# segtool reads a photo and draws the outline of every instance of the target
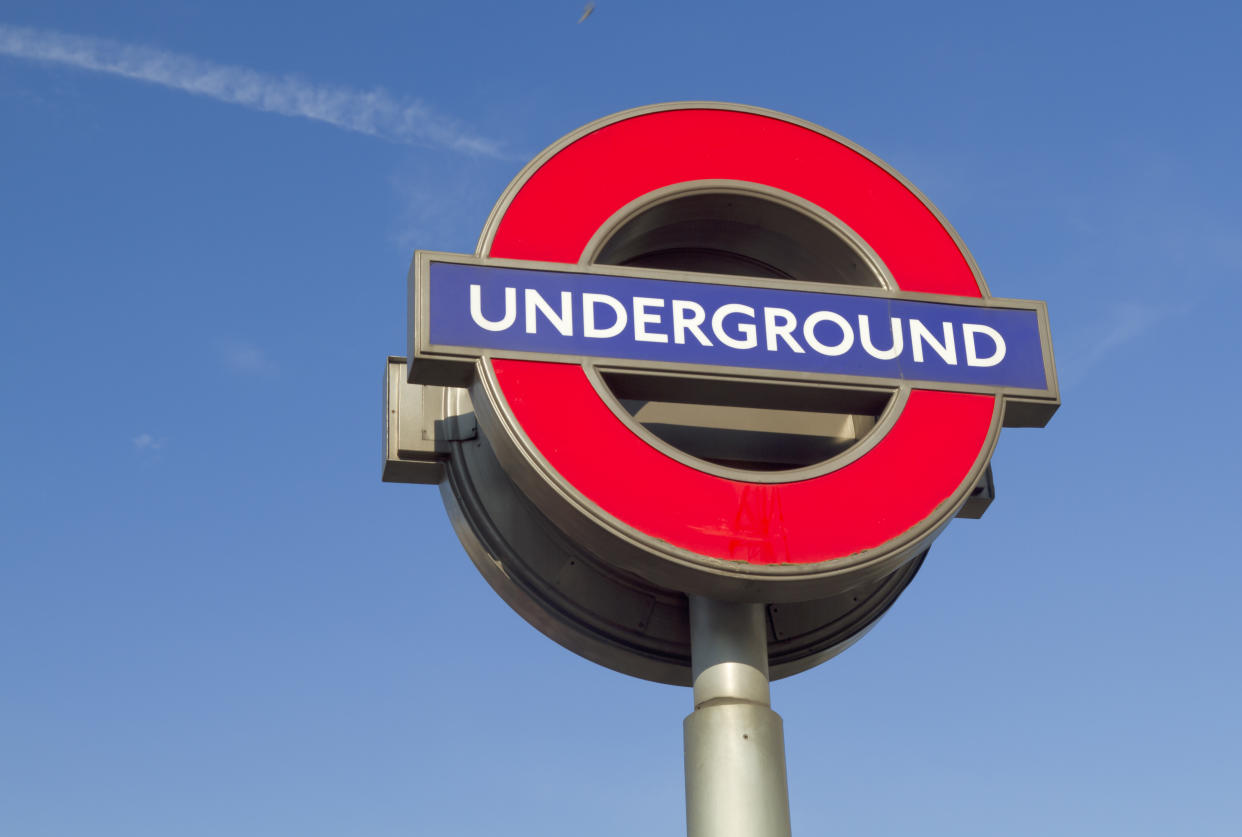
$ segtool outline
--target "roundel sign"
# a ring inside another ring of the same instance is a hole
[[[868,152],[819,127],[773,112],[722,104],[679,104],[628,111],[586,126],[545,150],[517,177],[495,208],[473,256],[418,251],[411,269],[409,382],[467,388],[477,421],[508,481],[563,536],[616,570],[671,591],[764,602],[820,600],[869,578],[879,578],[921,554],[982,480],[1002,425],[1042,426],[1059,404],[1045,309],[1040,302],[993,298],[965,247],[935,208],[903,178]]]

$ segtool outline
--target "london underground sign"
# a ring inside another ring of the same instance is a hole
[[[578,653],[627,673],[669,682],[690,682],[684,595],[766,605],[773,677],[791,674],[827,658],[858,638],[903,590],[936,536],[984,481],[1001,426],[1041,426],[1060,404],[1045,308],[1040,302],[993,298],[972,258],[942,216],[915,188],[872,155],[824,129],[781,114],[731,105],[685,104],[638,109],[590,124],[548,148],[519,175],[498,203],[472,256],[419,251],[410,269],[408,381],[436,393],[423,436],[438,436],[421,455],[443,464],[424,481],[438,481],[468,552],[490,582],[528,621]],[[727,428],[721,416],[759,417]],[[660,405],[673,420],[643,418]]]

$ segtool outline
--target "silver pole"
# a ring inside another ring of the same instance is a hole
[[[765,609],[762,604],[723,602],[691,596],[689,602],[695,711],[684,720],[687,827],[688,837],[791,837],[782,720],[770,707]]]

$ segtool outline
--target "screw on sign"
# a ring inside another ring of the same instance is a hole
[[[411,264],[409,359],[389,359],[385,479],[437,483],[468,554],[499,594],[538,629],[590,660],[639,677],[694,686],[696,707],[723,697],[734,708],[701,707],[686,722],[689,833],[788,833],[788,810],[770,802],[784,793],[783,768],[753,776],[756,797],[721,794],[749,763],[713,749],[722,729],[752,729],[745,740],[769,758],[782,748],[778,717],[768,709],[767,682],[819,664],[852,643],[893,603],[923,561],[932,540],[954,516],[979,516],[990,498],[990,460],[1001,426],[1043,426],[1060,405],[1044,304],[991,297],[974,261],[942,216],[918,191],[874,156],[822,128],[767,110],[708,103],[656,106],[618,114],[577,130],[542,153],[517,177],[496,205],[473,256],[419,251]]]

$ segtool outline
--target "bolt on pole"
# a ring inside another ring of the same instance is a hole
[[[695,710],[684,720],[687,837],[791,837],[782,719],[770,707],[765,609],[763,604],[724,602],[693,596],[689,600]]]

